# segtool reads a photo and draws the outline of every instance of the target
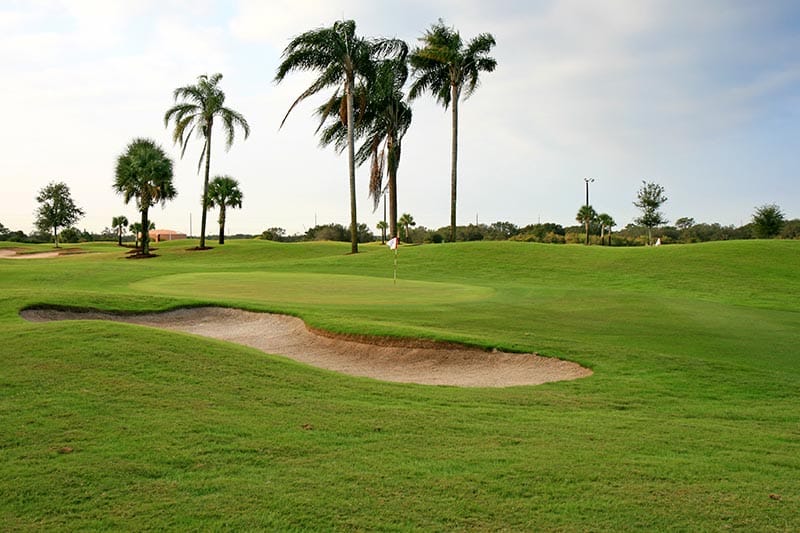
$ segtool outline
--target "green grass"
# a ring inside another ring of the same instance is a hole
[[[792,531],[800,529],[800,241],[750,241],[628,249],[487,242],[400,248],[398,287],[392,285],[392,255],[384,246],[365,246],[359,255],[347,255],[349,244],[234,241],[206,252],[190,252],[188,242],[160,243],[154,260],[126,260],[116,245],[83,245],[87,253],[54,259],[0,260],[0,522],[4,530],[58,529],[491,530],[713,530]],[[341,332],[443,339],[563,357],[594,368],[591,378],[534,387],[471,389],[394,384],[340,375],[227,343],[124,324],[83,321],[40,324],[24,322],[17,313],[26,306],[45,305],[142,312],[204,303],[297,314],[312,325]]]

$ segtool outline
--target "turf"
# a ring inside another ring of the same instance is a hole
[[[365,246],[359,255],[346,255],[350,245],[330,243],[288,244],[234,240],[207,252],[191,252],[187,242],[158,244],[157,259],[130,260],[113,244],[84,245],[88,253],[55,259],[0,260],[0,428],[0,522],[5,530],[55,529],[500,530],[719,530],[790,531],[800,529],[800,297],[800,241],[749,241],[628,249],[503,242],[401,247],[396,288],[392,283],[392,255],[384,246]],[[435,338],[562,357],[590,366],[596,374],[578,381],[502,389],[466,389],[393,384],[339,375],[221,342],[123,324],[98,322],[26,323],[17,314],[25,306],[44,305],[142,312],[205,303],[298,314],[314,326],[342,332]]]

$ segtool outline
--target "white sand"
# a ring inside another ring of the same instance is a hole
[[[189,333],[233,342],[322,368],[354,376],[363,376],[385,381],[469,387],[502,387],[539,384],[590,376],[592,371],[574,363],[532,354],[517,354],[444,345],[440,347],[428,341],[377,339],[358,341],[315,332],[307,328],[301,319],[284,315],[248,312],[234,309],[208,307],[179,310],[149,315],[117,315],[94,312],[68,312],[49,310],[28,310],[21,313],[29,321],[80,319],[96,319],[118,321]]]

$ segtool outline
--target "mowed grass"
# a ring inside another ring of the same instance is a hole
[[[401,247],[397,288],[392,285],[392,255],[384,246],[365,246],[359,255],[346,255],[350,245],[330,243],[291,244],[233,241],[208,252],[188,252],[189,242],[160,244],[156,260],[127,260],[113,244],[84,246],[89,253],[55,259],[0,260],[0,470],[0,522],[5,530],[51,529],[498,530],[715,530],[792,531],[800,528],[800,242],[758,241],[631,249],[503,243]],[[141,312],[205,303],[298,314],[314,326],[342,332],[434,338],[563,357],[592,367],[591,378],[534,387],[471,389],[393,384],[335,374],[222,342],[129,325],[87,321],[33,324],[18,318],[21,307],[43,305]]]

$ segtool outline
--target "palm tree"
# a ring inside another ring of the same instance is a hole
[[[603,213],[597,216],[597,220],[601,227],[601,245],[604,244],[604,239],[605,231],[608,230],[608,234],[609,238],[608,243],[610,246],[611,242],[611,230],[616,224],[614,220],[608,213]]]
[[[586,229],[586,239],[585,244],[588,245],[589,243],[589,228],[591,223],[596,220],[597,216],[596,212],[591,206],[587,205],[582,205],[578,212],[576,216],[576,220],[584,224]]]
[[[123,229],[128,226],[129,222],[125,216],[121,215],[112,218],[112,227],[116,229],[118,234],[118,245],[122,247],[122,239]]]
[[[226,150],[230,149],[234,140],[236,125],[243,130],[245,139],[249,136],[250,129],[247,121],[240,113],[224,106],[225,93],[217,86],[223,74],[217,73],[211,76],[199,75],[197,84],[176,88],[173,93],[176,104],[166,112],[164,118],[165,126],[168,126],[171,119],[175,120],[175,128],[173,134],[173,142],[182,144],[181,159],[184,154],[191,135],[195,131],[198,138],[204,139],[204,146],[198,162],[198,173],[204,161],[205,165],[203,192],[201,200],[202,206],[200,249],[205,249],[205,236],[208,201],[208,192],[213,126],[216,118],[221,119],[226,137]]]
[[[293,38],[284,51],[274,81],[280,83],[290,71],[316,71],[321,74],[295,101],[290,107],[281,123],[281,127],[295,106],[303,100],[329,87],[336,87],[320,123],[320,128],[329,115],[337,111],[347,129],[346,142],[349,169],[351,252],[358,253],[357,217],[355,187],[355,152],[354,148],[355,130],[354,94],[357,80],[372,78],[375,66],[374,60],[391,52],[399,46],[397,40],[369,40],[356,35],[356,23],[352,20],[336,21],[331,27],[311,30]],[[345,104],[334,108],[336,101]],[[341,90],[345,98],[339,97]]]
[[[417,226],[415,220],[414,222],[413,216],[407,213],[403,213],[398,222],[400,226],[404,228],[404,231],[406,242],[410,242],[410,238],[409,227]]]
[[[220,227],[219,232],[219,244],[224,245],[224,231],[226,219],[226,207],[237,208],[242,208],[242,203],[243,195],[239,187],[238,181],[227,175],[222,176],[215,176],[209,185],[208,194],[209,194],[208,205],[211,208],[218,206],[220,210],[218,222]]]
[[[137,208],[141,211],[142,255],[149,255],[149,238],[148,231],[143,228],[149,228],[148,209],[157,203],[165,204],[166,200],[172,199],[178,194],[173,184],[173,162],[166,154],[163,149],[150,139],[137,138],[130,143],[123,154],[118,157],[115,173],[114,190],[123,196],[125,204],[129,203],[131,199],[136,198]]]
[[[134,234],[135,240],[134,248],[139,248],[139,237],[142,232],[142,227],[141,222],[135,222],[129,225],[128,229]],[[152,230],[156,228],[154,221],[149,221],[149,230]]]
[[[381,243],[385,245],[386,239],[386,231],[388,227],[388,223],[382,220],[376,224],[376,228],[381,231]]]
[[[362,103],[356,114],[356,133],[358,137],[364,137],[364,142],[356,153],[356,162],[360,165],[371,159],[369,193],[373,200],[373,211],[378,207],[382,194],[387,191],[389,196],[389,227],[391,235],[397,235],[397,173],[400,161],[402,140],[409,128],[412,120],[412,110],[406,102],[402,89],[408,77],[407,57],[408,49],[407,44],[399,40],[397,54],[393,57],[377,62],[374,77],[355,89]],[[346,143],[346,130],[340,121],[334,120],[322,133],[321,144],[326,145],[335,142],[337,147],[343,148]],[[323,116],[328,112],[326,104],[317,110],[318,115]],[[389,179],[385,187],[383,181],[384,169]]]
[[[492,72],[496,67],[496,60],[489,56],[489,52],[496,43],[494,37],[488,33],[479,34],[465,45],[457,31],[449,27],[440,19],[438,23],[433,25],[420,40],[424,46],[416,48],[409,58],[416,79],[410,89],[409,96],[412,100],[424,93],[430,93],[446,108],[452,104],[451,191],[451,231],[450,240],[455,242],[456,228],[458,105],[462,92],[465,99],[472,95],[479,83],[479,72]]]

